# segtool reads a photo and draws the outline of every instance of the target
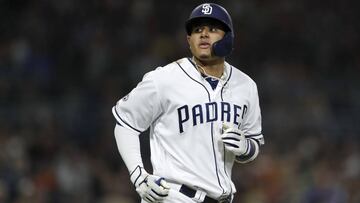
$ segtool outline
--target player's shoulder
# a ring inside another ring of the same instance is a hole
[[[234,66],[229,64],[230,63],[226,63],[227,65],[231,67],[231,72],[233,80],[231,81],[243,83],[247,84],[251,86],[255,85],[256,87],[256,83],[249,75],[238,68]]]
[[[187,58],[183,58],[176,61],[174,61],[163,66],[159,66],[153,70],[145,74],[146,77],[150,77],[156,79],[161,79],[170,78],[174,76],[177,70],[178,72],[179,70],[179,63],[181,63]]]
[[[163,66],[158,67],[154,70],[160,74],[168,74],[173,72],[174,71],[179,70],[179,63],[182,63],[183,59],[184,60],[186,59],[184,58],[177,60]]]

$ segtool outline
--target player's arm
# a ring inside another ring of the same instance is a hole
[[[260,151],[260,146],[264,145],[264,138],[262,133],[261,114],[257,85],[253,80],[251,83],[250,96],[249,98],[250,102],[248,111],[245,115],[243,122],[242,130],[247,141],[247,150],[244,154],[237,156],[235,160],[240,163],[245,163],[253,161],[258,155]]]
[[[259,153],[259,150],[260,146],[259,142],[255,139],[248,137],[245,136],[243,131],[239,129],[235,128],[230,128],[226,126],[223,126],[223,131],[224,131],[221,136],[222,141],[224,145],[225,149],[232,152],[236,157],[235,160],[240,163],[246,163],[251,161],[255,159]]]
[[[116,141],[118,150],[125,164],[129,171],[131,181],[134,185],[140,197],[148,202],[162,202],[169,192],[169,187],[164,180],[157,176],[151,175],[144,170],[141,154],[139,136],[139,132],[126,128],[118,124],[116,124],[114,131]]]
[[[154,120],[161,112],[160,97],[155,83],[156,79],[154,73],[150,72],[144,76],[142,81],[126,96],[119,100],[112,109],[112,112],[117,123],[114,131],[118,149],[123,160],[129,171],[131,180],[141,198],[148,202],[162,202],[168,194],[169,190],[165,181],[159,177],[150,174],[144,169],[141,154],[139,137],[140,133],[146,130]]]
[[[136,132],[138,131],[131,130],[122,126],[118,124],[116,124],[114,131],[114,133],[117,145],[118,150],[124,162],[130,173],[138,166],[143,168],[143,164],[141,154],[139,136],[140,133]]]
[[[245,138],[247,143],[246,152],[240,155],[236,156],[235,161],[239,163],[247,163],[253,161],[258,155],[260,151],[260,143],[256,139],[250,138]]]
[[[224,129],[222,136],[222,140],[227,150],[233,152],[235,156],[235,161],[241,163],[247,163],[253,161],[258,155],[260,151],[260,146],[264,144],[264,140],[261,131],[261,114],[258,95],[257,87],[254,81],[251,84],[249,100],[249,108],[245,115],[241,129],[235,128],[228,128]]]

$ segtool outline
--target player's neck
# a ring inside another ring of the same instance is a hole
[[[200,60],[194,57],[193,58],[193,59],[195,63],[198,67],[197,68],[200,72],[206,75],[212,76],[217,78],[221,78],[222,74],[223,76],[224,68],[224,59],[215,60],[211,61],[206,61]]]

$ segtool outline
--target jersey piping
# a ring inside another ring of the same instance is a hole
[[[230,71],[228,79],[226,81],[223,86],[221,90],[221,98],[222,102],[224,100],[223,98],[223,94],[225,86],[229,83],[228,82],[230,79],[232,75],[232,66],[230,66]],[[223,146],[224,162],[224,167],[223,165],[224,171],[225,173],[228,178],[231,179],[228,174],[226,170],[226,151],[225,146]],[[230,195],[232,192],[232,188],[230,185]],[[224,191],[223,192],[224,194]]]
[[[118,121],[120,121],[132,129],[140,133],[143,132],[135,128],[122,119],[120,115],[118,113],[115,107],[113,107],[113,111],[115,114],[113,115],[116,115],[117,119],[116,119],[119,124],[121,125],[122,124]]]

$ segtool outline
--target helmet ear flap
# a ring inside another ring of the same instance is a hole
[[[214,55],[221,57],[224,57],[228,55],[232,52],[233,48],[233,44],[234,38],[233,32],[230,31],[230,32],[225,33],[224,37],[220,40],[214,43],[213,45],[213,49]]]

